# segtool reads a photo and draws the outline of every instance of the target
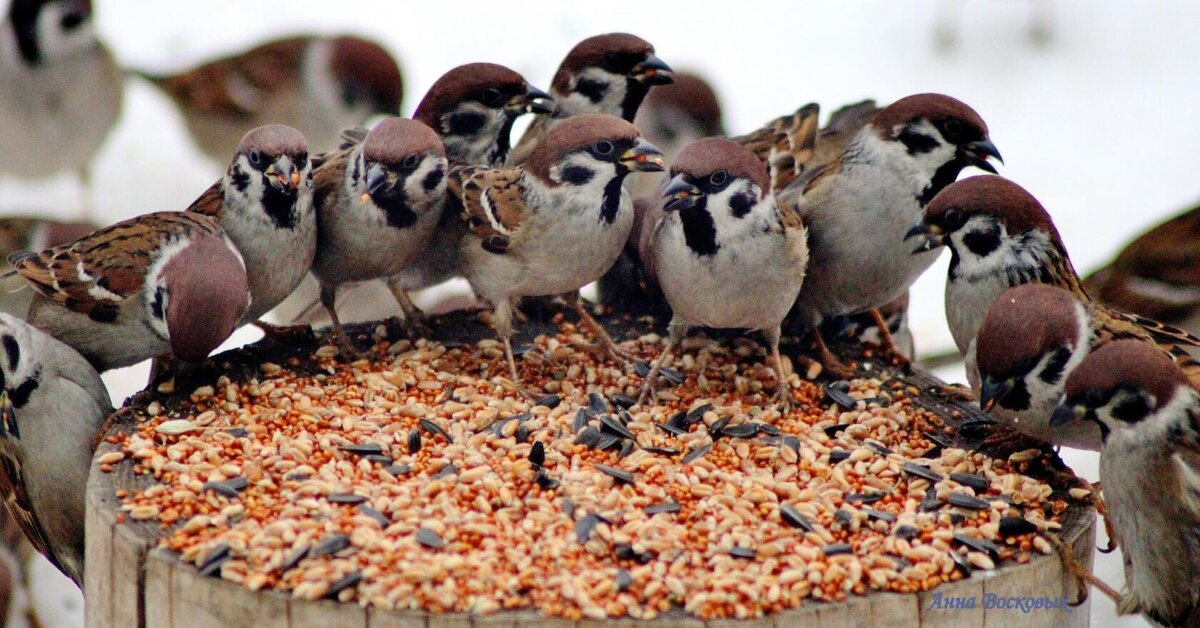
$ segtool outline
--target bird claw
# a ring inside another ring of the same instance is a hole
[[[266,338],[310,338],[314,337],[313,329],[309,324],[303,323],[288,325],[276,325],[260,320],[250,323],[261,330]]]

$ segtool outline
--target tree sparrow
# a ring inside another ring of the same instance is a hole
[[[781,211],[774,202],[769,175],[762,161],[750,150],[728,139],[708,138],[691,143],[680,152],[671,169],[672,178],[663,193],[665,215],[654,230],[647,253],[672,312],[668,341],[647,375],[639,402],[650,395],[658,372],[691,326],[761,330],[768,342],[779,385],[775,399],[787,408],[791,400],[779,350],[780,326],[802,288],[808,257],[805,227],[795,213]]]
[[[29,216],[0,217],[0,258],[6,259],[10,254],[23,251],[38,250],[73,241],[86,235],[97,229],[96,225],[84,222],[62,222]],[[10,266],[0,272],[0,312],[22,317],[27,313],[33,298],[33,291],[24,289],[25,280],[11,270]]]
[[[631,171],[661,171],[664,167],[660,151],[642,138],[635,125],[604,113],[574,116],[551,129],[522,166],[504,170],[473,166],[452,172],[449,184],[451,200],[462,206],[462,214],[470,229],[459,250],[465,276],[476,294],[495,306],[494,323],[504,343],[513,381],[519,381],[510,341],[513,330],[513,298],[570,293],[599,278],[615,261],[629,235],[633,220],[630,196],[621,184]],[[583,322],[591,327],[611,354],[619,352],[576,297],[576,307]]]
[[[242,324],[255,322],[281,302],[294,290],[311,268],[316,249],[317,232],[313,198],[312,169],[304,136],[294,129],[283,125],[269,125],[251,130],[244,135],[224,177],[212,186],[189,207],[188,211],[214,217],[245,260],[252,300],[242,319]]]
[[[113,409],[108,393],[97,372],[75,350],[14,316],[0,313],[0,343],[4,350],[0,363],[4,391],[0,392],[0,488],[8,511],[35,548],[78,585],[82,584],[84,549],[85,490],[91,465],[93,438]]]
[[[811,265],[794,310],[799,321],[810,326],[823,366],[844,370],[820,338],[816,325],[826,318],[874,310],[880,330],[887,329],[877,308],[900,296],[936,258],[936,252],[913,256],[904,238],[911,225],[920,219],[923,208],[968,165],[994,172],[987,158],[1000,156],[989,138],[986,124],[972,108],[957,100],[940,94],[920,94],[903,98],[875,114],[868,125],[856,134],[840,157],[825,166],[810,170],[777,195],[781,207],[796,207],[808,228]],[[894,342],[886,332],[883,340],[894,352]]]
[[[248,128],[272,124],[286,124],[302,131],[313,148],[326,151],[337,146],[340,130],[359,125],[375,114],[394,115],[399,112],[403,91],[402,73],[393,57],[378,44],[351,36],[324,37],[292,37],[266,43],[246,52],[212,61],[179,74],[164,76],[142,73],[176,102],[198,147],[214,160],[223,161]]]
[[[426,250],[441,216],[445,199],[447,161],[442,144],[432,129],[418,121],[392,117],[380,122],[358,142],[323,157],[314,174],[314,196],[318,214],[319,236],[311,271],[320,283],[320,300],[332,320],[335,337],[349,356],[354,354],[336,313],[335,300],[338,287],[346,283],[393,277]],[[417,309],[400,286],[388,281],[404,312],[406,325],[416,323]]]
[[[529,159],[549,130],[571,116],[586,113],[601,113],[618,116],[631,122],[651,87],[673,82],[671,68],[656,56],[652,45],[639,37],[623,33],[612,33],[587,38],[576,45],[563,60],[551,82],[551,93],[555,101],[555,110],[552,115],[536,118],[513,151],[511,163],[520,164]]]
[[[99,371],[131,365],[147,359],[169,354],[184,364],[201,362],[228,337],[249,305],[248,283],[241,255],[213,218],[186,212],[156,212],[120,222],[74,242],[34,253],[14,254],[8,260],[37,293],[26,320],[80,352]]]
[[[1164,626],[1194,626],[1200,624],[1200,553],[1196,552],[1200,544],[1200,393],[1166,355],[1146,343],[1123,339],[1104,346],[1091,353],[1067,378],[1065,402],[1054,413],[1050,426],[1064,426],[1083,419],[1098,426],[1103,442],[1099,470],[1112,523],[1126,562],[1126,584],[1117,612],[1142,614]]]
[[[43,178],[68,169],[78,172],[86,189],[88,175],[87,168],[115,123],[122,104],[124,77],[113,56],[95,37],[91,3],[87,0],[12,0],[6,19],[0,25],[0,142],[0,171],[25,178]]]

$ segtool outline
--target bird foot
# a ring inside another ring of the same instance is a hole
[[[349,363],[364,357],[365,353],[360,351],[349,336],[341,326],[335,326],[330,333],[329,338],[337,348],[341,357]]]
[[[265,337],[270,338],[310,338],[314,337],[313,330],[310,324],[303,323],[288,325],[276,325],[260,320],[250,323],[263,331]]]
[[[1074,577],[1076,585],[1077,598],[1070,606],[1078,606],[1082,604],[1088,599],[1090,587],[1094,586],[1120,606],[1125,598],[1109,585],[1095,575],[1086,567],[1077,561],[1070,548],[1065,545],[1058,536],[1046,533],[1045,538],[1054,546],[1066,571]]]
[[[976,402],[976,398],[969,388],[960,384],[943,384],[934,387],[932,391],[946,400],[964,403]]]
[[[1107,540],[1107,546],[1097,548],[1101,553],[1108,554],[1114,551],[1118,547],[1118,543],[1111,517],[1108,511],[1107,505],[1101,494],[1099,483],[1087,487],[1093,491],[1092,498],[1092,504],[1097,514],[1101,519],[1103,523]]]
[[[772,399],[772,403],[780,414],[781,416],[785,416],[790,412],[793,402],[793,398],[790,387],[785,381],[781,379],[777,390]]]
[[[1023,434],[1007,426],[996,423],[991,423],[985,426],[981,426],[980,430],[987,430],[976,450],[989,452],[993,457],[1004,459],[1014,453],[1031,449],[1044,450],[1048,447],[1046,443]]]

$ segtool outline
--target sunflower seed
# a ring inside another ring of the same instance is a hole
[[[911,462],[906,462],[901,465],[901,470],[910,475],[917,477],[922,478],[934,483],[939,482],[943,480],[943,476],[926,466]]]
[[[990,508],[990,502],[982,499],[961,493],[950,493],[947,498],[948,503],[953,506],[976,510],[986,510]]]
[[[417,428],[413,428],[409,433],[407,442],[409,454],[415,454],[420,451],[422,444],[420,432]]]
[[[1031,533],[1037,531],[1037,526],[1023,518],[1017,517],[1002,517],[999,522],[998,531],[1001,536],[1011,536]]]
[[[210,550],[203,561],[197,567],[201,575],[206,577],[214,575],[218,573],[221,566],[224,562],[231,558],[231,546],[225,543],[220,543]]]
[[[823,551],[824,555],[829,556],[844,554],[852,553],[852,547],[847,543],[834,543],[824,546]]]
[[[808,532],[813,532],[814,528],[809,520],[798,511],[795,507],[788,503],[782,503],[779,509],[781,517],[785,522],[794,527],[800,528]]]
[[[663,513],[670,513],[679,512],[681,509],[681,505],[676,502],[667,502],[663,503],[652,505],[645,508],[644,511],[647,515],[653,515]]]
[[[364,496],[352,494],[347,494],[336,493],[328,495],[327,499],[330,503],[341,504],[348,504],[353,505],[360,504],[367,501],[369,499]]]
[[[619,569],[616,577],[615,584],[618,591],[625,591],[632,585],[633,581],[632,577],[629,572],[623,569]]]
[[[834,512],[834,521],[844,526],[848,527],[853,523],[854,519],[853,515],[848,511],[844,509],[839,509]]]
[[[576,537],[578,543],[585,544],[589,539],[596,526],[600,523],[600,518],[594,514],[588,514],[577,521],[574,529]]]
[[[733,438],[751,438],[758,434],[758,425],[753,423],[728,426],[721,430],[721,435]]]
[[[650,453],[670,457],[678,454],[679,450],[675,448],[670,448],[654,446],[647,446],[642,448],[644,450]]]
[[[575,505],[572,499],[564,498],[562,501],[562,508],[565,515],[569,518],[573,518],[575,510]]]
[[[660,376],[674,386],[679,386],[685,381],[685,377],[678,371],[669,367],[661,367],[659,373]]]
[[[970,488],[978,495],[987,491],[991,483],[985,478],[978,475],[966,473],[952,473],[949,477],[951,480]]]
[[[863,504],[871,504],[880,500],[887,495],[886,493],[878,492],[871,492],[869,493],[858,493],[850,494],[845,497],[845,501],[852,502],[859,502]]]
[[[293,568],[297,565],[308,555],[310,548],[306,546],[295,551],[280,565],[280,570],[285,572]]]
[[[712,443],[707,443],[693,449],[683,456],[681,463],[686,465],[691,463],[706,455],[712,448]]]
[[[384,451],[382,445],[375,443],[362,443],[339,447],[341,451],[361,456],[365,456],[375,454],[382,454]]]
[[[416,533],[416,539],[418,543],[428,548],[439,550],[444,547],[444,542],[440,536],[432,530],[425,528],[419,528]]]
[[[527,441],[529,437],[530,433],[530,429],[525,424],[520,424],[518,427],[514,436],[517,443],[523,443]]]
[[[886,456],[896,452],[893,450],[876,441],[868,440],[864,444],[869,448],[881,455]]]
[[[975,551],[983,552],[991,555],[995,558],[999,558],[1000,547],[994,543],[985,539],[971,537],[961,533],[954,533],[953,539],[963,545]]]
[[[593,448],[599,451],[603,451],[613,447],[622,441],[621,437],[615,434],[604,432],[600,436]]]
[[[237,498],[238,494],[238,491],[224,482],[213,482],[205,482],[202,486],[202,491],[211,491],[223,497],[231,499]]]
[[[800,444],[798,438],[794,436],[790,435],[784,435],[781,440],[782,445],[790,448],[798,453],[800,448]]]
[[[581,407],[576,413],[572,425],[572,432],[577,433],[586,427],[589,417],[587,410]]]
[[[595,416],[607,413],[609,409],[607,401],[601,396],[598,394],[593,392],[588,394],[588,409],[591,414]]]
[[[649,552],[636,552],[630,544],[619,544],[613,549],[617,559],[634,561],[643,564],[647,563],[655,557]]]
[[[848,392],[827,384],[824,388],[824,393],[825,399],[847,410],[852,410],[857,408],[857,401],[850,396]]]
[[[942,500],[937,495],[935,490],[928,490],[920,505],[921,512],[931,512],[940,509],[942,505]]]
[[[548,472],[544,467],[540,467],[535,475],[535,481],[542,490],[554,490],[560,485],[559,481],[551,477]]]
[[[389,456],[381,454],[370,454],[362,457],[363,459],[368,461],[377,463],[385,465],[389,465],[393,463],[393,461]]]
[[[589,426],[579,433],[574,440],[574,444],[581,445],[590,448],[600,439],[600,432],[594,428]]]
[[[634,476],[630,473],[622,469],[602,464],[597,463],[593,466],[598,470],[612,477],[618,481],[628,484],[632,484],[635,480]]]
[[[247,438],[250,434],[245,428],[239,427],[235,427],[225,430],[225,434],[226,433],[236,438]]]
[[[668,422],[669,423],[655,424],[661,429],[666,432],[675,436],[681,436],[687,433],[687,430]]]
[[[841,449],[834,449],[829,452],[829,459],[831,464],[835,464],[840,462],[849,458],[851,452]]]
[[[300,472],[291,473],[284,476],[284,481],[292,481],[301,482],[310,478],[310,474]]]
[[[458,467],[452,463],[445,465],[429,478],[432,480],[437,480],[452,475],[456,475],[459,471]]]
[[[958,426],[958,433],[962,436],[969,439],[981,439],[987,436],[996,429],[997,425],[995,421],[988,419],[974,419],[965,421]]]
[[[965,575],[970,576],[972,569],[969,560],[965,557],[954,551],[947,551],[955,564]]]
[[[535,405],[542,406],[552,409],[556,408],[562,402],[561,396],[556,394],[552,394],[543,397],[537,400]]]
[[[752,559],[756,557],[756,551],[752,549],[738,546],[735,546],[730,549],[730,555],[737,558]]]
[[[830,438],[835,438],[838,432],[846,430],[849,426],[849,424],[834,424],[823,429],[824,433]]]
[[[865,508],[861,511],[870,518],[890,523],[896,521],[896,516],[888,512],[867,508]]]
[[[527,458],[533,466],[540,467],[544,466],[545,458],[545,451],[543,442],[539,441],[534,443]]]
[[[634,369],[636,374],[640,377],[644,378],[650,373],[651,369],[651,365],[644,361],[637,361],[634,365]]]
[[[636,447],[635,441],[630,440],[624,440],[619,451],[618,455],[618,459],[624,459],[633,452]]]
[[[755,423],[759,432],[774,437],[781,435],[781,429],[774,425],[763,423]]]
[[[348,536],[341,534],[335,534],[326,537],[314,545],[309,553],[310,557],[314,558],[327,555],[335,554],[349,547],[350,545],[350,540]]]
[[[685,428],[689,425],[686,423],[687,411],[679,411],[672,415],[666,422],[668,424],[680,428]]]
[[[412,471],[409,465],[400,463],[395,463],[384,469],[385,471],[394,476],[406,475]]]
[[[423,418],[419,420],[419,425],[432,436],[441,436],[449,443],[453,442],[451,437],[442,427],[432,420]]]
[[[687,412],[684,419],[685,424],[689,426],[702,420],[705,413],[713,409],[713,404],[705,403]]]
[[[620,393],[611,396],[611,401],[613,405],[626,409],[635,405],[637,400],[627,395]]]
[[[920,534],[920,530],[916,527],[909,525],[899,525],[893,531],[893,535],[897,538],[904,540],[911,540]]]
[[[381,527],[385,528],[390,525],[390,520],[383,514],[379,511],[369,506],[361,505],[359,507],[360,512],[361,512],[379,523]]]
[[[341,591],[360,583],[362,579],[362,573],[359,571],[355,571],[346,575],[332,583],[325,598],[332,599],[336,598]]]
[[[636,437],[622,422],[610,415],[601,415],[599,418],[602,428],[607,430],[623,438],[634,440]]]

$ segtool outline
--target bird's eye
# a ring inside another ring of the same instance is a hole
[[[951,207],[944,212],[943,217],[943,223],[950,228],[957,228],[963,225],[964,218],[962,212],[957,208]]]
[[[594,143],[593,148],[594,151],[597,155],[604,156],[610,155],[613,151],[614,147],[612,143],[606,140],[599,140]]]
[[[963,133],[963,124],[959,119],[947,119],[943,124],[943,131],[945,136],[949,139],[957,138]]]
[[[249,153],[248,158],[251,165],[257,166],[261,165],[262,160],[260,152],[256,149],[252,149]]]
[[[619,72],[618,66],[619,60],[617,53],[611,51],[604,54],[601,65],[605,69],[614,72]]]
[[[404,158],[402,165],[404,169],[415,169],[418,164],[420,159],[419,155],[415,154],[410,154]]]
[[[712,186],[721,186],[728,180],[728,176],[725,170],[718,170],[709,175],[709,181]]]
[[[502,96],[499,90],[495,88],[486,88],[482,94],[481,99],[484,104],[491,105],[499,104]]]

